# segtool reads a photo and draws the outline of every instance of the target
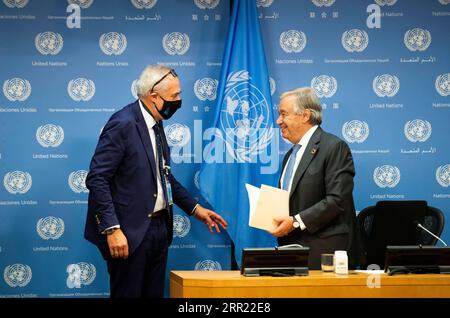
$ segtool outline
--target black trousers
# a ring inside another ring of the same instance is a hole
[[[165,217],[162,216],[152,219],[143,241],[131,256],[126,259],[109,259],[107,262],[108,271],[110,276],[110,298],[162,298],[164,294],[166,263],[167,265],[168,245],[167,231]]]

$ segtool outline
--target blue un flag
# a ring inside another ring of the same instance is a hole
[[[279,162],[278,145],[278,132],[274,127],[274,119],[268,74],[255,0],[235,0],[229,26],[227,40],[223,57],[214,124],[205,134],[210,139],[204,150],[204,162],[201,167],[200,178],[201,193],[214,209],[226,219],[229,225],[228,232],[235,245],[235,255],[238,266],[241,264],[242,247],[273,247],[276,243],[276,239],[265,231],[249,227],[249,203],[245,183],[260,187],[262,183],[276,187]]]

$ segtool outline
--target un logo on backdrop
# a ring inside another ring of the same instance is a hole
[[[226,145],[227,152],[235,159],[239,162],[251,162],[251,157],[261,153],[269,144],[274,133],[273,128],[269,126],[269,117],[272,110],[269,105],[265,97],[259,88],[250,83],[250,77],[248,71],[242,70],[228,74],[224,99],[221,103],[226,103],[226,107],[221,108],[225,114],[219,117],[222,130],[227,135],[224,141]]]
[[[350,120],[352,121],[345,122],[342,128],[342,134],[346,141],[350,143],[362,143],[368,138],[369,134],[369,128],[368,124],[364,121],[356,120]]]
[[[173,237],[177,237],[182,238],[186,236],[189,233],[191,226],[190,220],[186,216],[178,215],[174,215],[173,218]]]
[[[22,264],[18,263],[6,266],[4,270],[4,279],[7,285],[11,287],[24,287],[31,281],[32,275],[32,271],[30,266]]]
[[[132,96],[136,99],[138,99],[137,88],[137,80],[133,80],[133,81],[130,88]]]
[[[404,133],[407,139],[412,142],[425,142],[431,135],[432,131],[432,127],[430,123],[428,121],[419,119],[416,119],[411,121],[407,121],[404,127]]]
[[[383,188],[394,188],[400,181],[400,177],[401,177],[399,168],[398,167],[390,165],[382,165],[384,166],[376,167],[374,171],[373,176],[374,181],[378,187]]]
[[[79,6],[84,9],[85,9],[89,8],[92,4],[94,0],[68,0],[68,3],[71,4],[75,4]]]
[[[450,0],[438,0],[442,5],[446,5],[450,3]]]
[[[86,186],[86,179],[88,172],[89,171],[83,170],[77,170],[79,171],[75,171],[71,172],[68,178],[68,182],[69,186],[73,192],[78,193],[87,193],[89,192]]]
[[[335,0],[312,0],[312,3],[318,7],[322,7],[323,6],[328,7],[334,4]]]
[[[271,6],[274,1],[275,0],[256,0],[257,6],[258,7],[266,7],[266,8]]]
[[[26,6],[28,4],[29,0],[3,0],[4,3],[7,7],[12,8],[22,8]]]
[[[295,30],[287,30],[289,31],[285,31],[280,34],[279,42],[282,49],[287,53],[298,53],[302,51],[305,47],[307,42],[306,34],[301,31]]]
[[[375,77],[372,84],[375,94],[380,97],[392,97],[396,95],[399,90],[400,86],[400,83],[398,77],[388,74],[384,74]]]
[[[35,38],[35,45],[37,50],[43,55],[56,55],[62,50],[63,46],[63,38],[59,33],[47,31],[48,32],[38,33]]]
[[[39,219],[36,225],[36,230],[38,234],[42,239],[47,240],[51,239],[56,240],[60,238],[64,232],[65,226],[64,221],[60,218],[55,217],[51,216],[47,216],[47,217]]]
[[[73,288],[81,288],[82,284],[86,286],[91,284],[94,280],[96,276],[96,269],[93,264],[82,262],[74,264],[69,264],[66,269],[68,276],[66,282],[67,287],[72,289]]]
[[[341,42],[345,50],[349,52],[360,52],[364,51],[367,47],[369,42],[369,38],[367,32],[363,30],[357,29],[350,29],[352,30],[348,30],[343,33],[341,38]]]
[[[424,51],[430,46],[431,42],[431,35],[429,31],[425,29],[418,28],[414,28],[414,29],[409,30],[405,33],[404,38],[404,43],[407,48],[411,51]]]
[[[109,33],[104,33],[100,36],[99,40],[99,44],[101,51],[107,55],[121,55],[125,50],[127,46],[127,40],[126,36],[122,33],[114,32],[107,32]]]
[[[331,97],[336,93],[337,89],[337,83],[336,79],[332,76],[324,75],[319,75],[321,76],[314,77],[311,81],[311,86],[314,90],[317,96],[321,98],[324,97],[330,98]]]
[[[4,182],[4,186],[7,191],[12,194],[23,194],[27,193],[30,189],[32,185],[32,179],[31,175],[27,172],[21,171],[16,170],[16,171],[9,172],[5,174],[3,182]]]
[[[45,124],[47,125],[39,126],[36,132],[36,138],[39,144],[45,148],[50,147],[58,147],[63,142],[64,138],[64,132],[62,127],[57,125],[51,124]]]
[[[449,187],[450,185],[450,164],[446,164],[446,165],[439,166],[436,171],[436,179],[439,184],[443,187]]]
[[[271,77],[269,77],[270,92],[272,96],[275,93],[276,89],[276,84],[275,80]]]
[[[184,55],[188,50],[190,46],[190,42],[189,37],[186,33],[174,32],[170,33],[168,33],[164,35],[162,42],[163,47],[166,52],[170,55]]]
[[[194,2],[198,8],[203,9],[214,9],[220,2],[220,0],[194,0]]]
[[[189,127],[183,124],[181,124],[175,123],[168,126],[164,129],[167,139],[168,145],[171,146],[182,147],[188,143],[191,139],[191,135],[190,132]]]
[[[95,85],[93,81],[89,79],[83,78],[78,78],[76,79],[70,80],[68,84],[67,89],[69,96],[75,101],[88,101],[94,96],[95,92]]]
[[[440,95],[445,97],[450,95],[450,73],[445,73],[447,74],[442,74],[437,77],[435,82],[435,86],[436,90]]]
[[[218,86],[218,81],[214,79],[210,78],[204,78],[197,80],[194,85],[194,92],[198,99],[204,101],[208,100],[212,101],[216,99],[217,88]]]
[[[398,0],[375,0],[376,3],[381,6],[386,6],[384,5],[390,6],[394,5],[397,1]]]
[[[218,261],[208,260],[204,260],[196,263],[195,268],[195,270],[206,271],[219,271],[223,269]]]
[[[131,0],[132,5],[138,9],[150,9],[154,7],[156,5],[157,1],[158,0]]]
[[[5,81],[3,85],[3,92],[6,98],[10,101],[24,101],[30,96],[31,92],[31,85],[29,81],[25,79],[19,78],[13,78]]]

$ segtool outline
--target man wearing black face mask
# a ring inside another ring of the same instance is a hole
[[[226,229],[227,224],[220,215],[199,205],[171,173],[169,150],[162,125],[162,119],[168,119],[181,107],[180,82],[174,70],[160,65],[147,67],[142,73],[137,83],[138,100],[112,115],[102,132],[90,166],[90,170],[86,180],[86,185],[90,191],[85,233],[85,238],[96,244],[106,261],[110,278],[111,297],[163,297],[168,248],[172,240],[173,226],[173,203],[177,204],[186,214],[194,216],[208,226],[210,232],[220,232],[219,226]]]

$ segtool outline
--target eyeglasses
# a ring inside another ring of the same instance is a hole
[[[161,82],[163,80],[170,74],[174,77],[178,77],[178,76],[174,69],[170,69],[170,71],[163,76],[163,77],[153,84],[152,88],[151,88],[150,92],[152,92],[155,86]]]

